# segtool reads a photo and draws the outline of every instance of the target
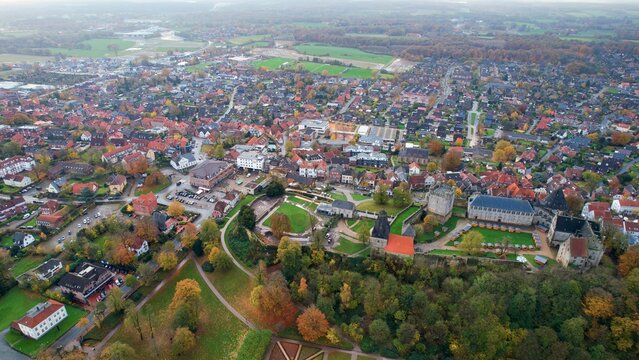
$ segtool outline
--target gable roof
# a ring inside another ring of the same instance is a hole
[[[481,207],[505,210],[510,211],[516,211],[529,213],[533,213],[534,211],[532,207],[528,201],[516,199],[486,195],[479,195],[472,201],[471,206]]]

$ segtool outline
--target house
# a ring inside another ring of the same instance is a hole
[[[34,159],[28,156],[14,156],[1,161],[0,162],[0,178],[3,178],[7,175],[14,175],[24,171],[29,171],[33,169],[36,164]]]
[[[236,159],[236,167],[241,168],[262,171],[266,171],[266,158],[260,153],[256,151],[247,151],[239,154],[239,155]]]
[[[129,251],[134,253],[138,257],[143,254],[149,251],[149,249],[148,242],[141,238],[137,237],[127,242],[127,248]]]
[[[72,294],[75,300],[83,303],[87,303],[89,297],[109,283],[114,276],[112,272],[99,265],[85,262],[79,265],[75,271],[64,274],[58,283],[58,285],[63,293],[67,293]]]
[[[81,194],[84,189],[87,189],[94,193],[98,190],[98,186],[96,182],[92,182],[88,183],[76,183],[72,185],[72,194],[77,196]]]
[[[616,199],[612,201],[611,210],[617,213],[622,214],[627,213],[631,213],[639,211],[639,201],[637,200],[620,199]]]
[[[127,144],[127,145],[117,148],[113,151],[107,152],[102,155],[102,161],[106,163],[114,164],[121,160],[125,157],[133,153],[135,149],[132,144]]]
[[[607,202],[587,202],[582,209],[581,216],[588,220],[596,220],[604,218],[611,218],[611,204]]]
[[[15,232],[12,237],[14,246],[18,246],[20,248],[24,248],[35,242],[35,238],[32,234],[21,232]]]
[[[231,190],[227,192],[226,192],[225,196],[221,199],[228,203],[228,204],[232,209],[237,204],[240,199],[240,192],[236,190]]]
[[[194,155],[189,153],[187,154],[183,154],[175,158],[170,161],[172,167],[177,170],[182,170],[196,165],[197,161]]]
[[[388,166],[388,158],[386,154],[378,152],[372,152],[370,153],[360,153],[355,156],[350,158],[351,162],[354,162],[357,166],[361,166],[381,168]]]
[[[334,200],[331,205],[331,209],[332,215],[339,215],[345,218],[349,219],[354,217],[355,206],[353,202],[338,200]]]
[[[23,213],[27,211],[27,206],[26,202],[22,196],[18,196],[8,200],[0,202],[0,221],[3,221],[12,217],[18,214]]]
[[[5,185],[19,188],[23,188],[31,184],[32,184],[32,180],[29,176],[15,175],[9,174],[4,177],[3,181]]]
[[[49,200],[41,206],[40,210],[40,214],[45,215],[50,215],[56,212],[58,209],[59,204],[57,200]]]
[[[211,188],[232,174],[234,169],[233,169],[232,165],[226,162],[222,161],[209,160],[202,163],[189,171],[189,182],[191,186],[200,187]]]
[[[219,202],[218,200],[214,206],[212,214],[213,217],[218,219],[224,217],[229,207],[227,202],[220,200]]]
[[[27,312],[26,315],[12,323],[11,327],[28,337],[36,340],[40,338],[53,328],[55,327],[67,317],[67,312],[64,304],[49,298],[47,301],[36,305]]]
[[[503,197],[486,195],[477,195],[470,198],[468,204],[468,218],[471,219],[518,225],[524,225],[528,226],[532,224],[534,215],[534,211],[531,205],[528,201]]]
[[[58,177],[63,174],[67,174],[84,176],[88,176],[93,174],[95,170],[95,167],[89,164],[71,161],[64,161],[58,163],[49,169],[48,174],[49,178],[54,178]]]
[[[58,228],[63,222],[65,214],[64,211],[60,210],[53,214],[47,215],[42,214],[37,217],[36,222],[37,226],[41,226],[53,229]]]
[[[129,171],[136,170],[139,172],[146,170],[147,160],[143,153],[139,151],[136,151],[131,154],[124,157],[121,162],[125,170]],[[137,170],[141,168],[143,170]]]
[[[133,199],[132,203],[134,210],[135,214],[145,216],[151,216],[156,209],[158,208],[157,199],[153,192],[149,192],[149,193],[141,195],[137,198]]]
[[[33,274],[40,280],[47,280],[54,276],[56,273],[62,269],[62,262],[58,259],[54,258],[49,260],[48,260],[33,270]]]
[[[569,265],[575,266],[581,268],[585,265],[588,257],[588,241],[586,238],[576,237],[572,237],[559,247],[556,261],[565,267]]]
[[[421,170],[418,164],[414,162],[413,162],[409,164],[409,176],[421,175]]]
[[[107,184],[109,189],[109,193],[111,194],[115,194],[122,193],[127,183],[126,177],[122,175],[111,175],[107,180]]]
[[[92,137],[91,133],[87,131],[83,131],[80,137],[81,141],[89,142],[91,141]]]
[[[424,164],[428,163],[429,159],[429,153],[428,149],[412,148],[404,148],[399,152],[398,157],[398,161],[402,163],[406,163],[410,164],[411,163]]]

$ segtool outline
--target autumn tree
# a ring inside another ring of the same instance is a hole
[[[125,325],[135,330],[139,334],[140,341],[144,340],[144,333],[142,327],[142,319],[139,311],[133,302],[129,302],[126,307],[125,312],[126,316],[125,317]]]
[[[428,144],[429,154],[435,156],[439,156],[443,154],[444,150],[444,145],[441,141],[437,139],[432,139]]]
[[[126,360],[137,359],[136,351],[130,346],[121,342],[117,341],[106,347],[101,353],[100,356],[100,360]]]
[[[429,214],[424,217],[422,224],[422,227],[425,232],[429,232],[433,231],[434,227],[438,225],[439,225],[439,221],[437,217],[433,214]]]
[[[369,229],[368,229],[365,227],[361,227],[358,232],[358,240],[363,244],[368,244],[370,241],[370,234]]]
[[[633,136],[629,133],[621,132],[613,132],[611,136],[611,143],[614,145],[618,145],[622,146],[627,144],[631,141],[632,137]]]
[[[172,346],[172,351],[175,356],[179,357],[194,348],[196,344],[196,339],[194,334],[189,329],[184,327],[179,327],[181,328],[176,329],[175,333],[173,337]]]
[[[191,248],[196,240],[198,235],[197,231],[197,227],[192,223],[189,222],[184,225],[183,228],[182,232],[180,236],[180,240],[183,247],[187,248]]]
[[[291,296],[285,279],[281,272],[275,272],[268,277],[263,285],[258,285],[254,287],[251,293],[251,303],[259,309],[263,317],[269,322],[274,324],[291,319],[296,310],[291,300]]]
[[[639,245],[635,245],[628,248],[626,252],[619,257],[618,270],[621,276],[626,276],[631,271],[636,268],[639,268]]]
[[[449,150],[444,156],[441,163],[441,167],[443,171],[453,171],[458,170],[461,164],[461,160],[462,156],[458,151],[453,151]]]
[[[299,332],[306,341],[314,341],[326,335],[329,327],[329,324],[324,314],[314,306],[311,306],[304,311],[296,320],[298,329]]]
[[[583,310],[585,314],[595,319],[606,319],[611,318],[614,314],[614,300],[612,295],[606,291],[600,288],[594,288],[586,294],[583,303]]]
[[[277,259],[282,265],[282,272],[286,278],[292,278],[301,270],[302,264],[302,252],[300,243],[292,240],[289,237],[285,236],[280,239],[277,250]]]
[[[280,213],[276,213],[271,216],[270,221],[270,226],[274,236],[279,239],[285,234],[291,232],[291,226],[289,218],[284,214]]]
[[[499,140],[496,145],[493,152],[493,161],[500,162],[505,162],[514,160],[517,154],[514,146],[509,142],[505,140]]]
[[[439,167],[440,166],[436,163],[438,162],[431,161],[427,163],[426,168],[426,169],[428,173],[432,173],[436,171]]]
[[[584,185],[590,194],[591,193],[596,189],[602,181],[603,177],[597,173],[596,173],[592,171],[584,171],[582,175],[582,176],[584,180]]]
[[[167,210],[167,214],[171,217],[179,217],[183,215],[185,210],[185,209],[184,205],[179,202],[174,200],[168,206]]]
[[[135,235],[151,243],[153,242],[157,242],[159,233],[158,229],[152,218],[148,217],[137,221],[135,225]]]
[[[175,252],[169,251],[161,251],[157,258],[157,261],[160,267],[163,271],[166,271],[174,269],[177,265],[178,260],[177,256]]]
[[[570,193],[569,195],[565,197],[566,202],[570,211],[572,215],[576,216],[580,214],[582,210],[584,202],[580,196],[578,194],[574,193]]]
[[[484,243],[484,237],[480,232],[472,231],[465,234],[463,239],[459,247],[463,250],[469,255],[476,256],[480,254],[483,241]]]
[[[211,263],[214,267],[216,271],[220,271],[223,272],[227,271],[231,269],[233,264],[231,259],[227,253],[221,250]]]
[[[111,289],[111,290],[106,300],[107,305],[109,309],[113,312],[119,312],[125,309],[125,301],[123,297],[123,292],[119,287],[115,287]]]
[[[111,261],[115,264],[124,266],[128,265],[132,263],[135,257],[133,252],[129,250],[128,246],[124,243],[119,243],[113,250],[110,256]]]
[[[205,219],[200,228],[199,237],[202,242],[207,243],[219,243],[221,235],[218,224],[212,219]]]

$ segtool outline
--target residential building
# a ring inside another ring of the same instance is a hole
[[[64,174],[88,176],[94,173],[95,167],[89,164],[70,161],[64,161],[58,163],[49,169],[48,174],[49,177],[54,178]]]
[[[232,174],[234,170],[231,164],[222,161],[208,160],[189,171],[189,181],[191,186],[200,187],[211,188]]]
[[[398,161],[402,163],[408,163],[427,164],[429,160],[429,153],[428,149],[414,148],[405,148],[399,151],[398,157]]]
[[[40,338],[49,331],[56,326],[67,317],[67,312],[64,304],[54,300],[50,299],[45,302],[38,304],[29,310],[25,316],[16,321],[12,322],[12,328],[19,331],[28,337],[36,340]]]
[[[620,199],[616,199],[612,201],[611,210],[615,212],[620,214],[627,213],[631,213],[639,211],[639,200]]]
[[[32,234],[21,232],[15,232],[12,237],[14,246],[18,246],[20,248],[24,248],[35,242],[35,238]]]
[[[149,246],[147,241],[141,238],[137,237],[132,240],[127,242],[127,249],[131,252],[132,252],[137,256],[143,255],[145,253],[149,251]]]
[[[3,178],[7,175],[14,175],[24,171],[29,171],[33,169],[36,164],[34,159],[28,156],[14,156],[1,161],[0,162],[0,178]]]
[[[197,161],[194,155],[190,153],[186,153],[188,154],[183,154],[171,160],[171,163],[170,161],[172,167],[177,170],[181,170],[189,168],[196,165]]]
[[[47,280],[54,276],[56,273],[62,269],[62,262],[58,259],[54,258],[49,260],[48,260],[33,270],[33,274],[40,280]]]
[[[332,215],[339,215],[345,218],[349,219],[354,217],[355,206],[353,202],[338,200],[334,200],[331,205]]]
[[[446,184],[441,184],[431,189],[428,194],[428,205],[427,207],[428,213],[432,214],[438,218],[439,223],[443,224],[451,218],[455,195],[455,189]]]
[[[132,144],[127,144],[112,151],[104,153],[102,156],[102,161],[106,163],[114,164],[120,161],[125,157],[132,154],[135,150]]]
[[[517,225],[524,225],[528,226],[532,224],[534,213],[533,207],[528,201],[488,195],[477,195],[470,198],[468,204],[468,218],[470,219]]]
[[[4,177],[3,181],[5,185],[19,188],[23,188],[31,184],[32,184],[32,180],[29,176],[15,175],[9,174]]]
[[[239,168],[255,170],[261,171],[265,171],[266,167],[266,160],[265,156],[260,153],[256,151],[247,151],[242,153],[237,157],[236,162],[236,166]]]
[[[311,129],[312,130],[320,135],[321,135],[325,134],[328,129],[329,125],[329,122],[325,120],[311,119],[305,119],[300,122],[299,127],[298,125],[299,130]]]
[[[0,221],[3,221],[12,217],[18,214],[23,213],[27,211],[27,204],[22,196],[18,196],[8,200],[0,202]]]
[[[157,198],[153,192],[149,192],[149,193],[141,195],[132,201],[132,205],[134,209],[135,214],[145,216],[151,216],[158,206],[157,202]]]
[[[92,182],[88,183],[76,183],[72,185],[72,191],[73,195],[80,195],[84,189],[87,189],[94,193],[98,190],[98,186],[96,182]]]
[[[77,301],[84,303],[86,303],[90,296],[110,282],[114,275],[112,272],[101,266],[86,262],[79,265],[75,272],[70,272],[63,275],[58,284],[62,292],[72,294]]]
[[[360,153],[355,156],[351,158],[351,162],[355,162],[357,166],[361,166],[372,167],[380,168],[387,167],[388,163],[388,158],[386,154],[377,152],[372,152],[370,153]]]
[[[107,180],[107,184],[109,189],[109,193],[112,194],[118,194],[123,192],[125,187],[126,187],[127,181],[126,177],[122,175],[111,175]]]

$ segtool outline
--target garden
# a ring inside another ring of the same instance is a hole
[[[445,235],[454,229],[457,225],[459,218],[455,216],[451,216],[449,220],[442,224],[435,226],[431,232],[426,232],[418,233],[415,239],[415,243],[429,243],[440,237]]]
[[[421,208],[417,206],[412,206],[405,210],[397,216],[391,225],[391,234],[397,234],[402,235],[403,225],[404,221],[414,215]]]

